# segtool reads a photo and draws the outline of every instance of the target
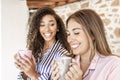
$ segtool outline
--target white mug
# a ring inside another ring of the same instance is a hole
[[[62,56],[64,57],[59,57],[55,59],[56,62],[58,66],[59,70],[60,77],[59,80],[65,80],[64,77],[68,70],[72,61],[72,58],[70,57]]]

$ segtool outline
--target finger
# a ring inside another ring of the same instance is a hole
[[[54,80],[58,80],[60,76],[59,75],[58,73],[59,71],[57,68],[56,71],[53,71],[51,77],[52,75],[52,79]]]
[[[26,61],[22,58],[19,59],[19,58],[14,61],[16,62],[14,62],[18,69],[19,68],[23,68],[21,69],[27,68],[28,63],[26,62],[28,61]]]
[[[54,60],[51,65],[51,70],[52,72],[55,71],[56,67],[57,69],[57,65]]]
[[[25,60],[21,57],[20,56],[19,52],[18,54],[17,52],[14,56],[15,62],[14,62],[17,69],[24,70],[24,68],[25,68],[27,64]]]
[[[35,65],[36,64],[37,64],[35,59],[33,55],[32,54],[32,59]]]
[[[79,64],[74,64],[70,67],[69,71],[70,70],[72,74],[73,74],[71,78],[77,79],[81,77],[83,74],[83,73],[79,66],[77,65]]]
[[[34,68],[35,70],[36,64],[37,64],[35,59],[33,55],[32,54],[31,59],[29,56],[25,55],[24,54],[24,58],[22,58],[21,63],[22,61],[22,65],[25,65],[23,67],[25,71],[26,69],[26,71],[32,68]]]
[[[77,63],[75,62],[74,62],[70,63],[71,68],[70,66],[69,70],[74,73],[75,72],[79,69],[79,67]]]
[[[26,55],[25,54],[23,59],[21,56],[22,59],[30,65],[32,65],[34,62],[31,58]]]
[[[72,71],[68,71],[67,73],[67,77],[72,78],[73,76],[74,75],[70,72]]]
[[[60,76],[61,75],[57,74],[56,75],[55,79],[58,80]]]
[[[24,69],[29,67],[30,66],[29,62],[22,58],[21,60],[20,58],[19,65],[23,67],[21,68],[25,68]]]
[[[51,66],[55,64],[55,60],[54,59],[51,63]]]
[[[15,62],[15,64],[16,68],[22,71],[23,70],[21,65]]]
[[[52,69],[51,67],[51,75],[53,79],[53,80],[57,80],[59,77],[59,73],[58,75],[59,69],[57,68],[57,64],[53,61],[51,65]]]
[[[71,80],[71,79],[66,73],[65,78],[65,80]]]
[[[72,79],[76,74],[77,76],[77,73],[73,67],[70,67],[69,71],[67,75]]]
[[[14,63],[18,65],[20,65],[21,62],[20,59],[15,57],[15,62]]]
[[[53,67],[51,72],[52,76],[56,76],[57,72],[58,74],[58,70],[55,66],[54,69]]]
[[[74,69],[75,72],[80,74],[82,71],[79,65],[77,64],[73,64],[75,65],[72,65],[71,71],[73,71]]]
[[[73,61],[71,62],[74,62],[78,64],[80,67],[80,56],[75,56],[75,58],[71,60]]]
[[[19,58],[20,60],[20,57],[18,53],[17,53],[15,54],[14,55],[14,60],[17,61],[18,61]]]

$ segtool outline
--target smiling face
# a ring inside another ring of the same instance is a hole
[[[82,25],[77,22],[73,19],[70,19],[68,23],[67,30],[67,36],[68,34],[67,40],[71,47],[71,49],[72,49],[74,54],[77,55],[82,55],[87,52],[89,51],[90,46],[89,45],[89,41],[87,36],[84,30],[83,29]]]
[[[54,16],[50,15],[45,15],[40,22],[40,26],[39,29],[40,33],[44,39],[46,43],[47,42],[55,41],[55,38],[57,30],[57,24],[55,19]]]

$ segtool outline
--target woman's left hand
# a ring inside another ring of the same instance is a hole
[[[82,73],[83,75],[82,71],[78,65],[74,63],[69,69],[69,70],[65,76],[65,79],[68,80],[82,80]]]
[[[34,78],[38,73],[36,71],[36,64],[35,59],[33,55],[32,56],[31,58],[25,55],[23,59],[19,54],[17,56],[19,57],[16,57],[16,61],[15,64],[16,62],[16,67],[22,71],[28,76],[31,78]]]
[[[72,63],[71,67],[70,67],[68,72],[66,73],[65,78],[67,80],[82,80],[82,77],[83,73],[80,67],[80,65],[79,58],[80,60],[79,56],[76,56],[75,59],[72,59]]]
[[[56,62],[54,61],[52,61],[51,68],[51,78],[54,80],[58,80],[60,76],[59,74],[59,70]]]

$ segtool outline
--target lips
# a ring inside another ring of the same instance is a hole
[[[80,43],[73,43],[75,44],[70,44],[71,48],[74,49],[78,48],[80,45]]]
[[[51,37],[52,33],[44,33],[44,36],[47,37]]]

